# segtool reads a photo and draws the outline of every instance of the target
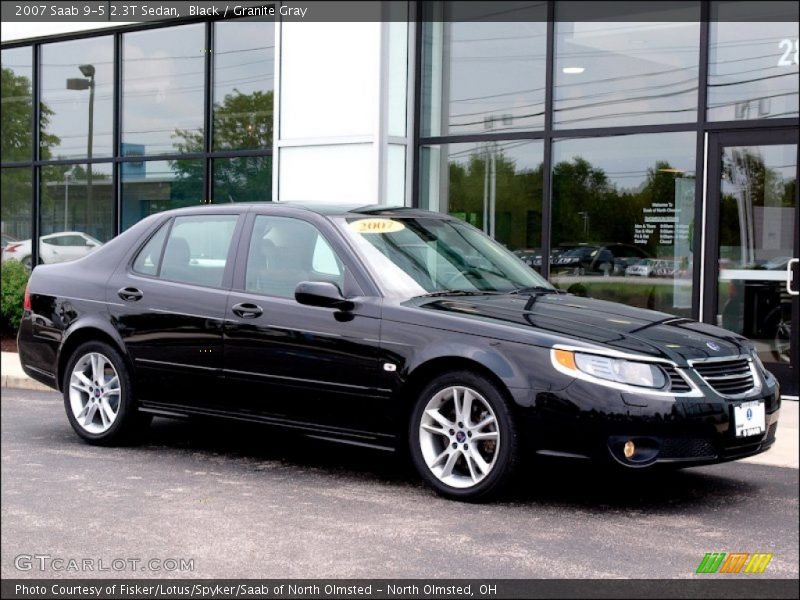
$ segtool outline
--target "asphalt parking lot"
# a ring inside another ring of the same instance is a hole
[[[644,476],[615,475],[583,464],[549,463],[526,466],[518,486],[502,501],[485,505],[463,504],[440,499],[421,485],[407,464],[390,453],[352,448],[280,435],[270,429],[228,424],[212,425],[156,419],[148,439],[137,447],[104,449],[85,445],[69,428],[58,393],[2,389],[2,554],[0,564],[1,577],[75,577],[66,571],[19,571],[14,558],[21,554],[106,560],[193,558],[194,572],[162,574],[136,569],[113,574],[126,577],[179,576],[208,577],[422,577],[426,578],[691,577],[706,552],[773,552],[767,574],[771,577],[798,578],[798,470],[750,463],[736,463]],[[105,576],[109,573],[83,572],[79,577]]]

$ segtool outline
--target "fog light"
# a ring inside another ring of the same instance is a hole
[[[635,445],[633,441],[630,440],[625,443],[623,451],[625,457],[629,459],[632,458],[635,452]]]

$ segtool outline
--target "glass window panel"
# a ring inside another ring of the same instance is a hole
[[[259,156],[257,157],[242,157],[213,160],[213,190],[215,203],[238,202],[256,202],[272,200],[272,156]]]
[[[571,292],[685,316],[691,316],[694,251],[695,159],[696,133],[674,133],[560,140],[553,143],[553,205],[551,265],[551,279],[554,284]]]
[[[42,45],[40,59],[42,116],[41,131],[42,158],[108,157],[113,154],[113,111],[114,57],[113,39],[110,35],[72,41]]]
[[[401,137],[406,135],[407,108],[408,46],[408,21],[393,21],[387,24],[389,36],[388,79],[388,135]],[[399,3],[399,7],[406,13],[408,9],[407,3]],[[407,14],[403,14],[404,19],[408,18]]]
[[[248,255],[245,289],[249,292],[294,299],[296,286],[303,281],[324,281],[336,284],[340,290],[344,290],[344,268],[334,251],[315,226],[299,219],[280,217],[257,216],[254,223]]]
[[[405,145],[395,144],[389,144],[386,159],[386,190],[383,198],[381,199],[381,203],[391,206],[403,206],[405,202],[406,162],[406,155],[407,149]]]
[[[576,22],[559,20],[556,24],[556,39],[554,73],[554,122],[555,126],[575,128],[658,124],[695,121],[697,116],[699,45],[699,3],[697,3],[693,22]],[[564,19],[570,7],[558,4],[559,18]]]
[[[133,269],[135,272],[147,275],[156,276],[159,271],[163,248],[170,222],[168,219],[150,239],[144,247],[140,251],[133,264]]]
[[[203,160],[181,160],[179,161],[158,161],[124,162],[120,164],[122,187],[122,230],[126,229],[135,223],[151,214],[170,209],[199,204],[203,202]]]
[[[797,189],[797,143],[761,146],[725,146],[721,153],[720,211],[718,224],[719,238],[719,261],[717,323],[726,329],[742,334],[753,342],[760,357],[766,363],[791,363],[792,312],[790,298],[786,292],[787,264],[795,254],[798,228]]]
[[[210,215],[201,216],[176,217],[170,231],[159,270],[159,278],[212,287],[221,287],[231,242],[238,217],[234,215]]]
[[[422,75],[422,136],[429,136],[539,129],[544,127],[544,116],[547,24],[545,19],[546,3],[503,3],[504,11],[508,11],[510,22],[495,22],[497,7],[490,3],[437,3],[424,3]]]
[[[422,207],[456,216],[483,230],[522,258],[531,266],[538,269],[541,265],[541,246],[543,179],[543,142],[514,140],[428,146],[422,148],[421,165],[422,181],[420,197]]]
[[[0,119],[2,126],[0,132],[0,160],[5,161],[32,161],[32,133],[31,129],[32,117],[32,51],[29,46],[11,49],[3,49],[0,53],[1,73],[0,98],[1,96]],[[48,112],[43,106],[43,119],[48,117]],[[46,147],[43,147],[43,158],[47,158]]]
[[[42,167],[40,178],[41,195],[40,222],[40,251],[39,262],[48,264],[69,261],[85,256],[110,239],[114,232],[113,164],[100,164],[54,165]]]
[[[796,3],[788,3],[786,15],[774,14],[775,22],[763,22],[762,8],[759,3],[745,2],[713,2],[712,7],[712,22],[710,26],[708,97],[708,120],[739,120],[796,117],[798,113],[798,40],[800,28],[798,24]],[[778,22],[784,15],[786,20]]]
[[[203,24],[193,24],[123,34],[122,123],[122,155],[151,155],[181,152],[202,152],[203,145],[205,37]]]
[[[218,22],[214,24],[214,100],[213,145],[215,150],[230,149],[241,149],[272,148],[273,132],[274,44],[274,23],[270,21],[237,21]]]
[[[0,172],[0,197],[2,201],[0,205],[0,236],[2,240],[2,262],[12,259],[17,260],[31,266],[31,237],[33,196],[32,191],[32,173],[31,168],[3,168]]]

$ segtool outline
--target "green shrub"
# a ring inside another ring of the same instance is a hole
[[[9,327],[15,330],[19,327],[23,312],[24,293],[29,276],[29,272],[26,267],[16,260],[9,260],[2,263],[0,270],[0,313],[2,317],[2,323],[4,327]]]

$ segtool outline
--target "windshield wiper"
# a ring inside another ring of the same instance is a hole
[[[529,287],[524,287],[513,290],[507,293],[512,294],[546,294],[550,293],[559,294],[563,291],[556,288],[552,288],[543,286],[531,286]]]
[[[494,295],[500,294],[502,292],[483,290],[466,290],[450,289],[448,290],[442,290],[428,293],[417,296],[418,297],[429,297],[452,296],[471,296]]]

